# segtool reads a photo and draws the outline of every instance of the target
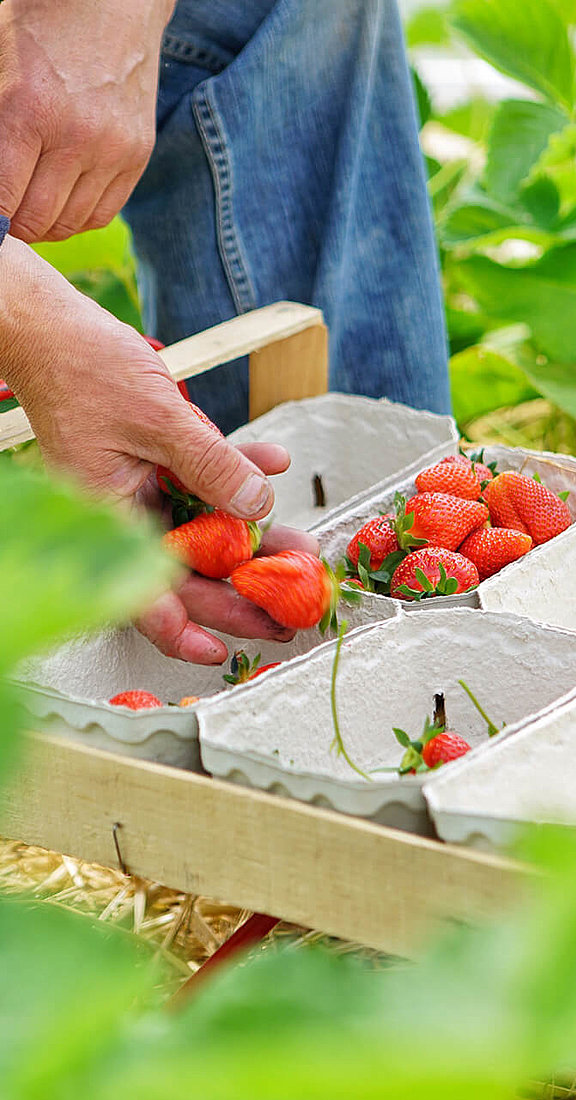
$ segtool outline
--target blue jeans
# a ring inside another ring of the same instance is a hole
[[[157,143],[148,167],[124,211],[135,241],[146,330],[169,343],[242,312],[283,298],[320,306],[330,330],[330,387],[335,390],[393,399],[444,413],[449,410],[445,331],[438,270],[411,86],[395,0],[180,0],[165,35],[160,70]],[[234,363],[190,382],[191,397],[227,432],[247,419],[247,371]]]

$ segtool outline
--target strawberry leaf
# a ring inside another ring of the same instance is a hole
[[[414,572],[415,577],[419,582],[424,592],[429,593],[434,592],[434,586],[426,575],[423,570],[417,567]],[[441,577],[442,578],[443,567],[440,563]],[[446,575],[444,570],[444,580]]]
[[[409,737],[406,732],[401,729],[397,728],[393,728],[393,732],[397,740],[402,747],[407,748],[411,747],[411,741]]]
[[[566,502],[570,495],[570,490],[567,490],[560,492],[557,494],[559,498],[560,499],[564,502]]]

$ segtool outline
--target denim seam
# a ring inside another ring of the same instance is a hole
[[[195,65],[215,73],[221,72],[231,60],[230,56],[205,48],[194,43],[170,34],[165,34],[162,45],[162,56],[172,59]]]
[[[193,92],[192,107],[208,159],[211,163],[216,195],[217,230],[221,257],[235,305],[240,314],[256,307],[256,298],[247,270],[234,225],[232,201],[232,174],[223,136],[214,112],[208,100],[205,86],[199,85]]]

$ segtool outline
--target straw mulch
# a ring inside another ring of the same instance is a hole
[[[163,958],[165,965],[167,995],[173,993],[251,915],[225,902],[186,894],[115,870],[88,863],[19,842],[0,839],[0,891],[13,894],[25,894],[35,899],[76,911],[117,926],[148,941],[154,953]],[[281,923],[268,936],[261,949],[275,949],[279,943],[288,939],[297,946],[320,941],[337,953],[357,952],[374,966],[384,965],[384,957],[364,947],[329,938],[320,933]]]

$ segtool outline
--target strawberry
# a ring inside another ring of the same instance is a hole
[[[14,397],[13,391],[8,387],[7,383],[0,379],[0,401],[7,400]]]
[[[320,623],[322,630],[332,620],[339,593],[339,583],[327,565],[310,553],[291,550],[245,562],[233,570],[230,579],[238,593],[266,611],[279,624],[292,629],[306,629]]]
[[[361,546],[365,546],[369,552],[369,559],[366,565],[366,569],[375,571],[380,568],[385,558],[391,553],[399,549],[397,537],[393,525],[393,518],[388,516],[379,516],[370,520],[360,528],[349,542],[346,553],[352,568],[357,568],[359,560]]]
[[[428,493],[433,492],[444,493],[465,499],[477,501],[481,495],[482,489],[481,479],[471,463],[450,463],[440,462],[420,472],[414,480],[419,493]]]
[[[260,531],[257,524],[234,517],[219,509],[201,513],[191,520],[166,533],[163,537],[164,546],[185,565],[207,577],[221,579],[228,577],[237,566],[251,558],[260,544]]]
[[[417,600],[432,596],[453,594],[466,591],[477,586],[479,582],[479,576],[475,565],[461,554],[438,547],[426,547],[412,552],[397,566],[391,579],[390,592],[392,597]]]
[[[237,650],[232,656],[230,668],[230,674],[226,674],[222,677],[226,682],[235,685],[252,680],[268,670],[279,666],[282,662],[275,662],[260,666],[260,653],[258,653],[251,663],[246,653],[242,650]]]
[[[573,521],[568,505],[554,493],[539,482],[528,476],[512,471],[506,471],[495,478],[485,490],[485,499],[490,511],[492,524],[497,527],[509,528],[529,534],[536,545],[546,542],[569,527]]]
[[[433,545],[456,551],[460,544],[471,532],[485,523],[489,517],[488,509],[483,503],[459,498],[447,494],[437,493],[421,493],[407,501],[398,493],[396,497],[397,516],[395,526],[400,547],[404,549],[414,546]]]
[[[496,573],[505,566],[523,556],[532,548],[533,542],[531,536],[520,531],[501,527],[480,528],[467,537],[460,547],[458,552],[474,563],[482,580]]]
[[[435,713],[433,722],[426,718],[422,733],[417,740],[412,741],[406,732],[397,728],[392,729],[396,738],[405,751],[397,773],[401,775],[427,771],[458,758],[470,751],[471,747],[463,738],[453,731],[445,729],[445,710],[443,693],[435,696]]]
[[[452,731],[444,731],[439,733],[422,746],[422,758],[427,767],[432,769],[458,758],[470,751],[471,747],[462,737]]]
[[[186,707],[194,704],[198,702],[200,697],[194,696],[186,696],[181,698],[178,704],[179,707]]]
[[[441,463],[455,463],[468,466],[473,467],[481,482],[490,481],[496,474],[496,461],[488,465],[483,462],[484,453],[482,449],[478,454],[474,454],[470,456],[460,453],[456,455],[449,455],[440,460]]]
[[[123,706],[133,710],[145,709],[158,707],[162,707],[163,703],[153,694],[147,691],[141,690],[130,690],[120,693],[109,699],[109,703],[116,706]]]

